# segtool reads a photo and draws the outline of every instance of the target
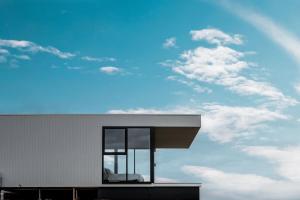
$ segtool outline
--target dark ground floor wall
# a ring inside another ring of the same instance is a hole
[[[1,188],[2,192],[2,200],[199,200],[200,198],[200,187],[104,187],[102,188]]]

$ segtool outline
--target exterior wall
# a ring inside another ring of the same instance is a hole
[[[195,127],[200,126],[200,116],[188,115],[183,117],[182,115],[0,115],[0,175],[2,178],[2,187],[96,187],[101,186],[102,178],[102,173],[101,169],[102,165],[102,126],[117,126],[182,127]]]
[[[13,116],[11,117],[0,117],[0,170],[4,187],[16,187],[20,186],[29,187],[58,187],[81,186],[93,186],[101,184],[101,137],[101,126],[99,126],[99,121],[91,117],[53,116]]]

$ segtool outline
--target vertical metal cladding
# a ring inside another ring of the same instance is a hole
[[[2,175],[4,187],[16,187],[20,186],[29,187],[57,187],[82,186],[95,186],[101,184],[101,127],[99,127],[100,121],[92,117],[68,116],[48,116],[38,115],[36,116],[0,116],[0,172]]]

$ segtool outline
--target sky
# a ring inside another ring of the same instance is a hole
[[[191,0],[187,1],[177,0],[144,1],[134,0],[69,1],[65,0],[26,1],[0,0],[0,114],[81,113],[185,113],[202,115],[202,128],[189,150],[158,150],[156,157],[157,166],[156,171],[157,181],[202,183],[201,198],[205,200],[248,200],[252,199],[267,200],[292,200],[300,198],[300,156],[300,103],[300,30],[299,11],[300,1],[258,0],[235,1],[231,0]]]

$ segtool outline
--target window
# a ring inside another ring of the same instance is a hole
[[[144,181],[149,182],[150,180],[150,148],[150,129],[142,128],[128,128],[128,173],[135,174],[142,174],[144,179]]]
[[[151,142],[151,138],[152,136],[151,132],[151,128],[119,128],[112,127],[108,128],[103,128],[103,147],[103,183],[151,183],[153,179],[153,167],[154,169],[153,158],[154,154]]]
[[[126,153],[125,152],[125,129],[105,129],[105,153],[118,152]]]

